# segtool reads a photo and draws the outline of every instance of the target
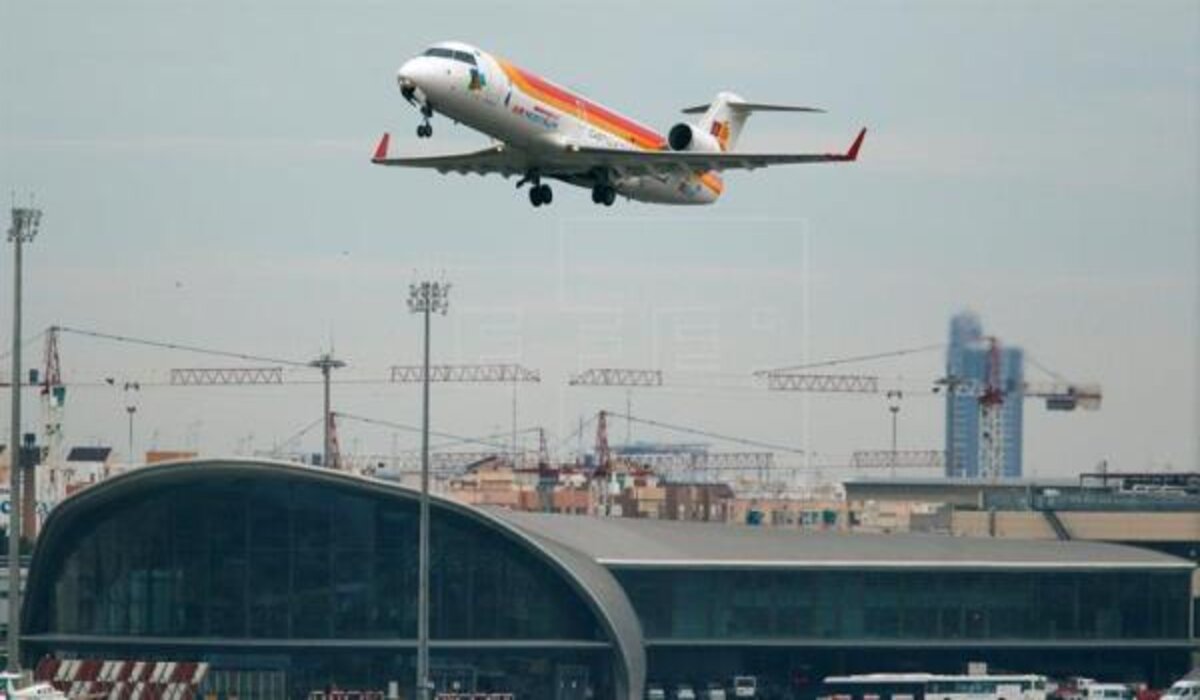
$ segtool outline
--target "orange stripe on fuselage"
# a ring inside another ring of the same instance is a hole
[[[510,80],[523,92],[533,98],[544,102],[576,118],[580,118],[590,125],[645,150],[664,150],[667,146],[666,138],[656,132],[552,83],[505,60],[497,58],[497,62]],[[719,196],[723,190],[723,180],[714,170],[694,175],[700,183]]]
[[[667,146],[665,138],[648,128],[630,120],[506,61],[497,58],[499,64],[511,81],[529,96],[547,103],[574,117],[581,118],[589,124],[644,149],[661,150]]]

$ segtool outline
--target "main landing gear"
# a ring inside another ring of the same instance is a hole
[[[433,132],[430,120],[433,115],[433,109],[428,105],[421,106],[421,113],[423,117],[423,123],[417,126],[416,133],[419,138],[427,138],[431,137]]]
[[[553,192],[549,185],[539,184],[530,188],[529,197],[531,204],[535,207],[552,204],[553,199]]]
[[[531,183],[529,194],[530,203],[535,207],[552,204],[553,199],[553,192],[549,185],[541,184],[540,177],[535,171],[527,174],[515,184],[518,189],[527,183]]]
[[[611,185],[603,184],[598,184],[592,188],[592,202],[598,204],[602,204],[605,206],[612,206],[616,198],[616,191]]]

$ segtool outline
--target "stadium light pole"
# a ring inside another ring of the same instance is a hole
[[[133,446],[134,438],[134,419],[137,409],[136,405],[131,404],[126,406],[126,410],[128,417],[128,449],[130,466],[133,467],[135,464],[134,450]]]
[[[419,537],[418,633],[417,667],[416,672],[416,697],[420,700],[430,700],[431,680],[429,675],[430,559],[429,469],[430,345],[431,314],[436,313],[446,314],[448,310],[448,295],[450,287],[449,283],[424,281],[410,285],[408,304],[410,312],[422,314],[424,323],[421,470],[421,483]]]
[[[8,231],[8,239],[14,245],[14,296],[11,362],[11,417],[9,449],[10,486],[8,534],[8,574],[9,578],[7,648],[7,671],[18,672],[20,668],[19,648],[20,620],[20,569],[21,477],[21,442],[20,393],[22,386],[21,373],[22,281],[22,245],[33,240],[39,230],[42,211],[33,207],[23,208],[14,206],[11,210],[12,224]]]
[[[900,404],[902,397],[902,392],[898,390],[890,390],[885,394],[889,405],[888,407],[891,414],[891,452],[890,456],[891,474],[893,478],[896,476],[897,456],[897,426],[898,414],[900,410]]]
[[[128,461],[131,468],[135,466],[136,462],[134,447],[134,418],[137,411],[137,407],[134,399],[129,392],[134,391],[140,391],[140,382],[124,382],[123,390],[125,395],[125,410],[128,416]]]

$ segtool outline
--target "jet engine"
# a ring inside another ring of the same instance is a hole
[[[716,138],[709,133],[699,130],[692,125],[685,123],[679,123],[672,127],[668,134],[668,144],[672,150],[679,151],[718,152],[722,150],[720,144]]]

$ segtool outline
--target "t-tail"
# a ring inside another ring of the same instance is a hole
[[[700,114],[704,115],[693,125],[679,123],[669,131],[669,144],[673,150],[729,151],[734,148],[747,119],[752,113],[769,111],[782,112],[823,112],[823,110],[811,107],[775,104],[752,103],[731,92],[720,92],[710,104],[700,105],[682,110],[686,114]]]

